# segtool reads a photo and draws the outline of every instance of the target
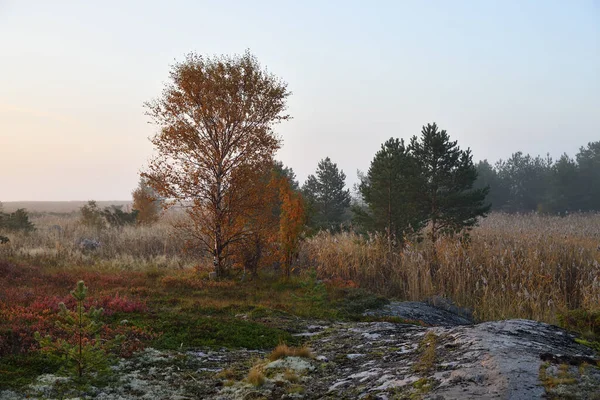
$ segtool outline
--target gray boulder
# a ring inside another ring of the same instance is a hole
[[[102,244],[98,241],[93,239],[82,238],[78,243],[78,247],[82,250],[91,252],[96,250],[100,248]]]

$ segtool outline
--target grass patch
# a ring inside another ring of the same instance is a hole
[[[60,368],[45,357],[41,357],[29,343],[23,341],[28,335],[14,334],[15,325],[25,333],[32,329],[37,330],[39,324],[54,326],[57,304],[79,279],[89,282],[89,305],[96,304],[105,308],[105,313],[102,319],[107,328],[116,333],[130,331],[135,335],[131,341],[141,348],[148,346],[164,350],[181,350],[204,347],[221,348],[272,349],[285,342],[289,346],[286,354],[304,357],[312,357],[309,349],[300,347],[303,338],[293,336],[301,317],[311,319],[359,319],[363,310],[380,306],[386,301],[365,290],[336,286],[319,281],[313,271],[284,281],[276,274],[262,273],[258,278],[242,282],[234,277],[231,281],[213,283],[203,279],[193,271],[151,268],[147,270],[125,271],[112,268],[54,267],[27,265],[0,262],[0,380],[0,387],[18,389],[30,383],[40,374],[57,372]],[[152,334],[143,334],[149,328]]]
[[[540,380],[546,389],[550,389],[555,387],[559,385],[571,385],[577,383],[577,379],[569,372],[569,368],[570,368],[568,364],[563,364],[559,365],[558,370],[557,376],[552,376],[547,373],[547,369],[552,365],[545,363],[540,366],[539,377]]]
[[[274,361],[283,358],[292,356],[306,358],[312,358],[314,357],[311,351],[308,347],[304,346],[297,348],[287,346],[285,343],[280,343],[271,353],[268,357],[270,361]]]
[[[431,331],[428,332],[420,343],[418,349],[420,355],[418,360],[413,367],[414,371],[420,373],[425,374],[430,372],[434,369],[436,360],[436,347],[438,339],[437,335]]]
[[[335,305],[344,316],[351,317],[361,316],[365,311],[373,309],[378,309],[389,303],[389,300],[379,295],[377,295],[365,289],[359,288],[344,288],[339,290],[339,295],[341,298],[335,302]]]
[[[295,371],[290,369],[286,369],[284,372],[283,376],[285,380],[291,383],[298,383],[300,380],[299,376],[297,375]]]
[[[575,339],[576,342],[600,352],[600,310],[593,310],[577,309],[561,313],[558,316],[560,326],[568,330],[578,333],[582,337]]]
[[[62,363],[45,355],[40,354],[36,352],[24,355],[0,357],[0,388],[9,389],[17,389],[33,382],[41,374],[55,373],[61,368]]]
[[[254,386],[258,387],[263,385],[266,382],[266,378],[260,366],[255,366],[250,369],[250,370],[246,378],[248,382]]]
[[[153,324],[164,333],[153,343],[157,348],[174,350],[201,347],[218,347],[260,349],[272,347],[283,341],[296,342],[296,338],[289,333],[277,328],[272,328],[260,323],[233,318],[222,318],[191,316],[184,316],[173,314],[166,314]]]

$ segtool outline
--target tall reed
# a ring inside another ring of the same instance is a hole
[[[431,242],[407,243],[403,249],[389,253],[385,238],[379,235],[361,236],[351,231],[333,235],[324,231],[304,242],[302,249],[302,260],[316,268],[320,277],[353,280],[359,285],[386,295],[408,300],[421,300],[437,295],[449,297],[459,305],[471,308],[479,319],[531,318],[554,323],[558,312],[576,308],[600,309],[600,214],[559,217],[494,214],[484,220],[471,234],[471,239],[468,243],[455,238],[444,238],[436,243],[435,254]],[[432,266],[435,262],[435,271],[432,275]]]

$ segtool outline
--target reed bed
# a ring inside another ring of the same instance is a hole
[[[595,310],[600,309],[600,214],[574,215],[563,217],[493,214],[484,220],[471,232],[471,240],[466,242],[453,238],[445,238],[437,242],[434,249],[430,242],[409,243],[401,250],[389,253],[386,239],[380,235],[362,236],[352,232],[343,232],[335,235],[323,232],[305,241],[301,253],[304,263],[315,266],[321,278],[350,280],[379,293],[405,300],[422,300],[438,295],[448,297],[461,306],[471,308],[478,319],[487,320],[510,318],[529,318],[555,323],[558,314],[567,310],[580,308]]]

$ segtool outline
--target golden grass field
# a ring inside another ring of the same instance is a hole
[[[409,243],[403,251],[391,254],[387,250],[387,244],[384,238],[375,235],[365,239],[352,232],[333,235],[322,233],[306,241],[302,251],[323,277],[336,277],[356,281],[361,285],[383,294],[409,300],[420,300],[436,295],[447,296],[460,305],[473,309],[477,318],[484,320],[515,318],[529,318],[555,323],[557,314],[570,309],[582,308],[592,310],[600,309],[600,214],[572,215],[565,217],[493,214],[482,221],[471,233],[471,241],[465,244],[454,238],[441,239],[436,245],[438,257],[437,272],[433,278],[430,272],[433,261],[432,245],[427,243]]]
[[[389,253],[385,239],[377,235],[364,237],[352,232],[333,234],[322,232],[303,241],[295,271],[315,268],[320,278],[346,280],[389,297],[408,300],[422,300],[435,295],[446,296],[461,306],[471,308],[479,319],[528,318],[556,323],[556,315],[569,309],[582,308],[592,310],[600,308],[600,214],[576,214],[565,217],[526,215],[493,214],[483,220],[472,232],[468,244],[452,237],[443,239],[436,244],[437,263],[434,262],[432,245],[426,241],[408,244],[403,250]],[[0,247],[0,258],[34,265],[65,268],[74,267],[118,270],[181,269],[199,266],[209,268],[211,263],[198,252],[185,251],[183,242],[171,225],[177,213],[171,213],[151,227],[129,226],[122,228],[109,228],[98,231],[81,226],[76,213],[65,215],[50,215],[43,213],[31,217],[37,229],[31,234],[10,234],[11,244]],[[83,237],[97,240],[103,245],[92,253],[81,249],[78,244]],[[438,271],[432,275],[432,266]]]

